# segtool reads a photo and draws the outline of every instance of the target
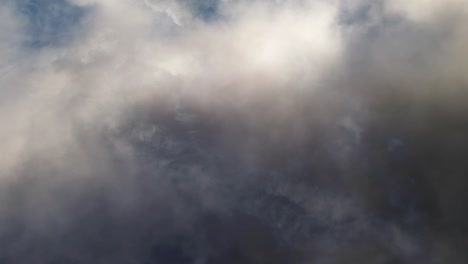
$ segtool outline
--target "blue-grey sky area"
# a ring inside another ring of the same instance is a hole
[[[18,16],[22,16],[26,21],[26,29],[30,39],[25,40],[25,44],[30,46],[39,48],[48,45],[58,45],[71,38],[70,33],[76,30],[79,25],[82,18],[86,14],[86,9],[72,4],[65,0],[20,0],[16,1],[9,1],[13,4]],[[8,2],[8,0],[4,0],[4,2]]]
[[[66,0],[19,0],[17,1],[10,1],[14,5],[18,15],[23,16],[26,20],[29,37],[25,44],[38,48],[48,45],[59,45],[68,40],[72,37],[71,33],[78,30],[83,17],[86,13],[92,11],[87,8],[75,5]],[[202,20],[209,21],[218,18],[218,12],[219,0],[194,1],[192,0],[179,0],[180,4],[187,7],[192,12],[194,16],[201,18]],[[9,0],[2,0],[8,3]]]
[[[468,110],[468,3],[464,0],[205,0],[0,0],[0,195],[0,264],[128,264],[311,264],[410,264],[468,263],[468,216],[467,200]]]

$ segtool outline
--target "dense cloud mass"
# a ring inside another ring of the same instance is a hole
[[[467,157],[468,153],[468,4],[466,0],[62,0],[0,0],[0,184],[0,263],[31,264],[133,263],[154,264],[281,263],[303,264],[360,263],[468,263]]]

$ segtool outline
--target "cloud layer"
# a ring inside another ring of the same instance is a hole
[[[189,1],[127,0],[0,1],[0,148],[0,263],[418,263],[466,263],[467,231],[465,161],[468,148],[465,100],[468,96],[468,4],[461,0],[378,0]]]

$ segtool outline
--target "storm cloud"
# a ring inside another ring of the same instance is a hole
[[[257,0],[253,1],[233,0],[0,0],[0,201],[0,263],[320,263],[467,263],[468,227],[466,161],[468,150],[468,106],[468,3],[463,0]]]

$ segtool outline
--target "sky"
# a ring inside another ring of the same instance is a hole
[[[409,263],[468,263],[467,164],[468,134],[468,2],[464,0],[141,0],[0,0],[0,243],[0,263],[31,264],[131,263],[158,264],[276,263],[297,264],[368,263],[372,264]]]

